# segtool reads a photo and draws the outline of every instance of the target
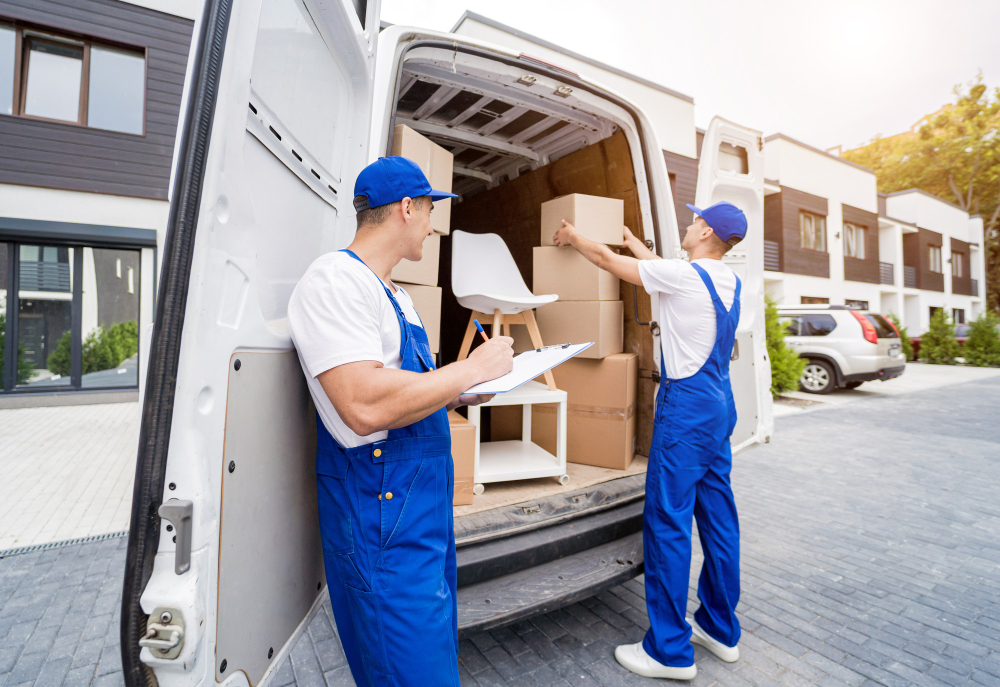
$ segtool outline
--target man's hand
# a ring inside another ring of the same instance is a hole
[[[468,361],[479,373],[480,378],[476,383],[480,383],[498,378],[510,372],[513,366],[513,353],[512,348],[513,338],[504,336],[497,336],[476,348],[469,356]]]
[[[567,246],[572,245],[572,240],[576,233],[576,228],[565,220],[562,220],[562,227],[557,231],[553,237],[553,244],[556,246]]]
[[[463,394],[458,397],[448,404],[447,409],[450,411],[462,406],[476,406],[487,402],[494,398],[494,394],[485,395],[469,394]]]
[[[623,234],[624,244],[636,258],[642,260],[657,259],[660,257],[648,249],[645,244],[632,234],[628,227],[624,225]]]

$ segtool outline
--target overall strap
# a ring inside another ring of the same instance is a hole
[[[403,353],[407,339],[410,335],[410,326],[393,294],[380,278],[374,272],[359,256],[349,249],[346,248],[339,251],[347,254],[359,262],[367,268],[379,282],[393,306],[401,332],[400,349],[400,356]]]

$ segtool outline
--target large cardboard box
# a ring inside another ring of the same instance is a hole
[[[623,352],[623,301],[558,301],[541,307],[536,310],[536,319],[544,345],[552,345],[566,343],[581,343],[593,341],[594,345],[579,354],[578,358],[598,359]]]
[[[567,460],[571,462],[623,470],[629,467],[635,455],[638,358],[636,354],[622,353],[599,360],[572,359],[553,369],[557,386],[567,392]],[[532,405],[532,441],[551,453],[555,454],[557,404]],[[491,440],[496,441],[521,438],[522,406],[491,407]]]
[[[407,284],[400,284],[410,297],[427,333],[432,354],[438,353],[440,345],[440,334],[442,289],[438,287]]]
[[[616,246],[623,245],[624,205],[622,200],[581,194],[569,194],[541,203],[541,246],[552,246],[552,237],[562,226],[563,219],[575,226],[582,236],[596,242]]]
[[[427,138],[406,125],[400,124],[395,127],[391,154],[405,157],[415,162],[422,170],[433,188],[440,191],[451,192],[452,188],[453,162],[453,155],[443,147],[434,143]],[[438,234],[448,234],[450,230],[451,198],[434,202],[434,209],[431,215],[431,226]]]
[[[432,234],[426,238],[423,244],[423,255],[421,260],[416,262],[405,259],[401,260],[393,269],[391,273],[391,280],[408,284],[413,284],[429,286],[437,286],[438,281],[441,235]]]
[[[534,295],[558,294],[560,301],[583,301],[618,300],[620,296],[620,280],[608,271],[598,268],[572,247],[539,246],[533,248],[533,291]]]
[[[470,422],[455,411],[449,411],[448,415],[451,437],[451,448],[454,465],[454,492],[453,505],[469,505],[473,503],[474,471],[475,452],[478,441],[478,427]]]

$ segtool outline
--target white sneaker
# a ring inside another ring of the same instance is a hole
[[[706,632],[700,626],[692,616],[686,619],[692,628],[692,635],[690,641],[694,644],[702,646],[723,661],[731,663],[739,659],[739,651],[738,646],[731,647],[724,644],[713,638]]]
[[[623,666],[632,672],[644,677],[657,678],[665,678],[679,680],[693,680],[697,674],[697,668],[695,664],[685,667],[677,667],[665,666],[648,655],[640,643],[618,646],[615,651],[615,658]]]

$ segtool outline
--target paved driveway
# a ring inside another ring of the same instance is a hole
[[[728,666],[697,649],[698,685],[1000,685],[1000,477],[1000,377],[909,394],[870,399],[831,409],[779,418],[773,443],[739,457],[733,475],[742,524],[742,595],[739,611],[744,629],[741,662]],[[120,684],[117,610],[125,543],[119,539],[0,558],[0,685]],[[635,580],[574,606],[462,641],[460,659],[463,685],[649,685],[657,683],[627,674],[612,658],[615,644],[640,639],[647,624],[640,582]],[[327,607],[316,617],[278,673],[275,685],[351,685]]]

